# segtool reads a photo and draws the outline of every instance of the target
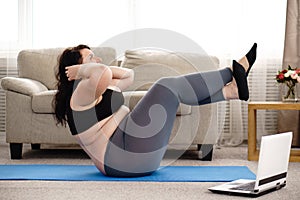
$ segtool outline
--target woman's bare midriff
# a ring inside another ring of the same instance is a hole
[[[104,159],[107,146],[108,143],[110,138],[111,137],[121,121],[126,116],[129,111],[128,107],[124,106],[121,106],[117,112],[110,116],[100,121],[93,126],[87,130],[76,135],[75,136],[75,137],[80,145],[83,149],[89,156],[92,160],[96,167],[104,174],[106,174],[104,168]]]
[[[129,111],[129,108],[123,105],[122,105],[117,112],[110,116],[98,122],[94,125],[85,131],[77,134],[75,137],[77,141],[85,152],[89,155],[96,167],[105,175],[104,163],[104,159],[107,146],[110,138],[114,132],[117,128],[119,124]],[[102,100],[102,96],[99,96],[95,101],[88,105],[82,106],[75,105],[73,99],[72,95],[70,102],[70,106],[72,110],[81,111],[89,109],[97,105]],[[118,87],[108,86],[109,89],[115,90],[121,93],[121,91]]]
[[[112,135],[114,131],[110,133],[102,133],[100,129],[101,125],[99,124],[104,123],[112,117],[113,116],[111,116],[107,118],[102,120],[96,124],[92,127],[85,131],[76,135],[75,136],[75,137],[80,145],[83,149],[89,156],[92,160],[96,167],[104,174],[106,174],[104,168],[104,158],[108,142],[110,137],[107,137],[107,135]]]

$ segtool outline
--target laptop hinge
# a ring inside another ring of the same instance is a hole
[[[274,181],[284,178],[288,177],[287,176],[287,172],[286,172],[270,177],[260,180],[259,179],[259,183],[258,185],[260,186]]]

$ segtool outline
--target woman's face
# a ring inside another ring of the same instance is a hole
[[[82,64],[89,63],[101,63],[102,61],[102,59],[98,57],[95,56],[93,52],[89,49],[81,49],[80,52],[82,56],[83,60],[82,59]]]

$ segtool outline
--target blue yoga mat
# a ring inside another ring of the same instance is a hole
[[[149,176],[130,178],[124,178],[108,177],[101,174],[94,165],[39,165],[33,164],[35,165],[0,165],[0,180],[34,180],[57,181],[140,181],[163,182],[226,182],[242,178],[247,179],[255,179],[255,175],[245,166],[171,166],[161,167],[155,172]]]

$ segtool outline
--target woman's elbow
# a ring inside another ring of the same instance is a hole
[[[134,80],[134,70],[130,69],[129,71],[129,75],[130,85],[133,84]]]

